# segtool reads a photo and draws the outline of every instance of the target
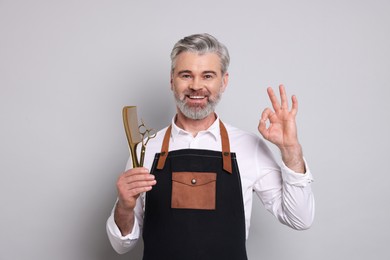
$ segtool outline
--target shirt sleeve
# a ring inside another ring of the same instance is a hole
[[[264,167],[260,169],[262,177],[255,184],[254,189],[267,210],[273,214],[280,222],[297,230],[304,230],[310,228],[314,218],[315,206],[314,197],[311,188],[311,184],[313,180],[312,174],[305,160],[306,173],[297,173],[288,168],[283,162],[280,168],[274,165],[269,167]]]
[[[281,163],[281,169],[282,177],[283,181],[289,184],[294,186],[305,187],[312,183],[314,180],[311,172],[305,159],[304,157],[304,159],[306,172],[304,173],[297,173],[292,170],[285,165],[283,161]]]
[[[106,228],[108,237],[111,244],[115,251],[119,254],[123,254],[128,252],[134,248],[140,236],[141,231],[143,222],[143,196],[139,196],[137,200],[136,206],[134,210],[134,216],[135,214],[133,229],[131,233],[125,236],[122,235],[118,227],[115,222],[114,217],[115,205],[109,218],[106,223]]]

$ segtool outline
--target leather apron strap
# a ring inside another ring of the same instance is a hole
[[[223,163],[223,169],[229,173],[232,174],[232,164],[229,139],[227,131],[224,125],[220,119],[219,121],[220,131],[222,147]],[[162,170],[164,167],[166,159],[168,154],[169,148],[169,142],[172,128],[171,124],[166,131],[163,141],[160,155],[158,161],[157,165],[157,169]]]

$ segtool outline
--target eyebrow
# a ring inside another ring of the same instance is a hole
[[[192,73],[192,71],[190,70],[182,70],[177,73],[180,75],[186,73]],[[218,74],[214,71],[210,70],[206,71],[203,71],[202,74],[208,74],[210,73],[216,75]]]
[[[179,76],[180,74],[189,73],[193,73],[189,70],[180,70],[182,71],[178,71]]]
[[[201,74],[215,74],[213,75],[217,76],[217,73],[214,71],[210,70],[211,71],[205,71]]]

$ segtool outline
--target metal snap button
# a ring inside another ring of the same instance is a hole
[[[191,182],[192,184],[196,184],[197,182],[197,180],[196,179],[192,179]]]

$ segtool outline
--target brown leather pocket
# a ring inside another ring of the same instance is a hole
[[[215,210],[216,202],[216,179],[217,175],[216,173],[200,172],[172,172],[172,190],[171,207],[181,209],[192,209]]]

